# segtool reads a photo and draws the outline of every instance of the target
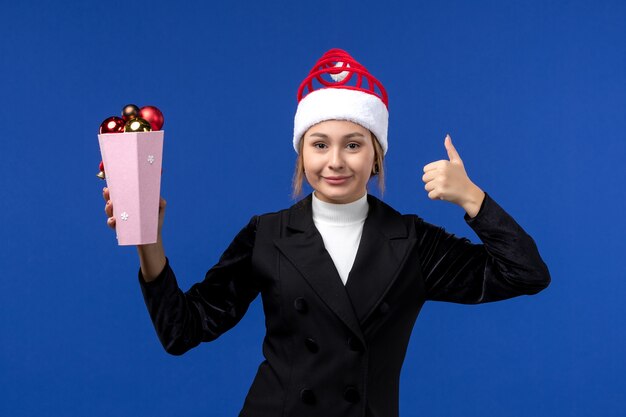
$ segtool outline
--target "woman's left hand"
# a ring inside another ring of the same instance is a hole
[[[469,179],[464,167],[463,162],[455,148],[449,135],[445,136],[444,145],[448,154],[449,160],[441,160],[432,162],[423,167],[424,173],[422,179],[425,183],[425,190],[428,191],[428,197],[433,200],[437,199],[449,201],[464,208],[470,217],[474,217],[478,212],[484,198],[484,192]]]

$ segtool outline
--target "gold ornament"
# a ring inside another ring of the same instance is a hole
[[[150,123],[144,119],[137,117],[127,121],[124,128],[124,132],[146,132],[152,130]]]

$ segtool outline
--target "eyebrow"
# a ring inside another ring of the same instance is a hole
[[[343,136],[344,139],[347,139],[355,137],[359,137],[363,138],[366,137],[362,134],[358,132],[354,132]],[[313,133],[308,136],[324,138],[328,138],[328,135],[321,133]]]

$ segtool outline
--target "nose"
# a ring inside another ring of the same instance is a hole
[[[343,157],[342,151],[340,147],[334,147],[332,151],[330,152],[328,164],[329,168],[333,170],[340,170],[344,168],[345,164]]]

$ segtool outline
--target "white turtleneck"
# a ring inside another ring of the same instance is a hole
[[[325,247],[332,259],[341,279],[345,285],[354,262],[361,237],[364,223],[368,213],[367,193],[357,201],[345,204],[335,204],[322,201],[317,198],[314,191],[312,201],[312,211],[314,224],[322,236]]]

